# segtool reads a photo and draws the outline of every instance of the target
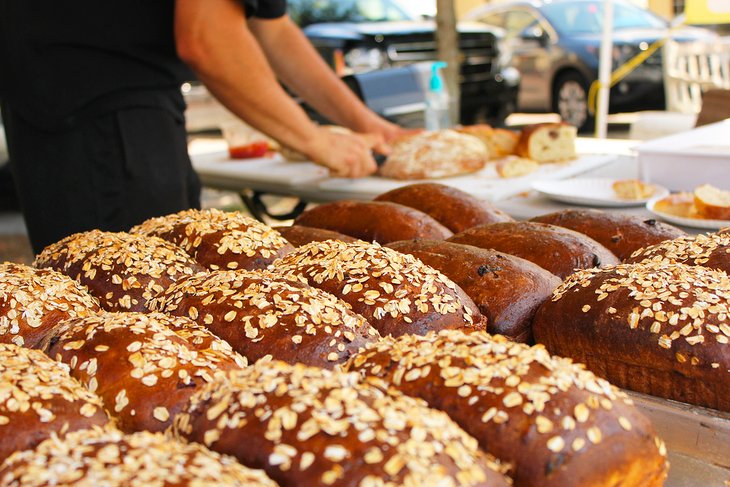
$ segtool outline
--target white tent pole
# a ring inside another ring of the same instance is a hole
[[[608,121],[607,122],[608,113],[610,82],[612,67],[611,55],[613,47],[613,39],[612,35],[613,25],[613,0],[604,0],[604,13],[602,38],[599,56],[599,78],[600,88],[598,94],[596,113],[596,127],[595,134],[597,138],[606,138]]]

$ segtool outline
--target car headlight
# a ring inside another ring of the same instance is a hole
[[[505,38],[499,37],[497,40],[496,46],[498,50],[498,55],[496,61],[496,65],[493,65],[493,70],[499,71],[501,69],[511,65],[512,61],[512,53],[508,43]]]
[[[378,48],[354,48],[345,54],[344,59],[346,64],[353,72],[357,73],[375,70],[384,67],[388,64],[387,54],[382,50]]]

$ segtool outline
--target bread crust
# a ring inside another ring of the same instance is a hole
[[[561,162],[576,158],[575,143],[577,129],[565,122],[559,123],[544,123],[529,125],[523,128],[520,134],[520,138],[515,148],[516,155],[534,160],[541,163]],[[557,145],[561,145],[560,149],[556,149]]]
[[[580,271],[569,278],[555,292],[553,298],[540,308],[533,323],[535,338],[553,353],[570,357],[585,364],[598,375],[621,387],[657,396],[730,412],[730,395],[726,394],[730,386],[730,328],[725,319],[730,298],[730,287],[726,273],[697,266],[649,261],[637,264],[624,264],[609,268]]]
[[[314,241],[322,241],[331,239],[340,240],[344,242],[353,242],[357,239],[335,231],[299,225],[291,225],[289,226],[282,226],[272,227],[278,232],[294,247],[298,247]]]
[[[626,259],[635,251],[641,248],[656,244],[665,240],[686,236],[686,232],[674,226],[652,219],[646,219],[638,216],[590,209],[580,210],[569,209],[543,215],[531,219],[530,221],[555,225],[570,229],[586,235],[604,246],[618,257],[622,261]]]
[[[454,234],[447,228],[427,214],[413,208],[395,203],[378,201],[363,202],[357,201],[343,200],[338,202],[325,203],[305,211],[295,219],[295,224],[335,231],[369,242],[375,241],[381,244],[385,244],[392,241],[418,238],[445,239]]]
[[[616,256],[599,243],[583,234],[558,226],[533,222],[505,222],[477,227],[452,236],[447,241],[484,248],[489,248],[529,260],[563,279],[578,269],[613,265],[619,262]]]
[[[363,376],[382,378],[404,393],[425,400],[430,407],[444,411],[478,441],[482,449],[513,465],[511,471],[515,486],[567,487],[616,485],[641,487],[662,485],[667,472],[664,444],[656,436],[650,421],[635,408],[626,394],[567,359],[550,356],[542,346],[530,347],[512,342],[502,336],[491,336],[482,332],[467,334],[457,331],[445,331],[424,336],[406,336],[385,339],[368,348],[348,363],[347,370],[360,372]]]
[[[514,220],[514,219],[488,202],[477,198],[466,192],[453,187],[437,183],[418,183],[395,189],[377,196],[374,200],[395,203],[410,207],[428,214],[451,231],[455,233],[480,225]]]
[[[474,302],[487,320],[487,331],[504,335],[517,342],[532,342],[531,324],[532,319],[539,306],[552,295],[552,291],[562,282],[559,278],[535,264],[519,257],[487,249],[441,241],[417,240],[392,242],[389,247],[400,252],[413,255],[426,264],[440,271],[456,283]]]
[[[730,233],[711,233],[705,234],[689,235],[661,242],[636,251],[625,262],[630,263],[637,263],[643,261],[668,262],[676,262],[691,265],[697,265],[713,269],[719,269],[730,273]]]

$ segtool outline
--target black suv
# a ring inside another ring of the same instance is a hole
[[[436,59],[435,22],[427,19],[417,19],[392,0],[288,0],[289,14],[331,66],[341,75],[360,73]],[[499,42],[502,30],[480,24],[459,23],[458,28],[460,53],[463,57],[460,73],[461,98],[460,122],[468,124],[484,121],[500,126],[506,117],[514,110],[519,82],[519,73],[501,62]]]

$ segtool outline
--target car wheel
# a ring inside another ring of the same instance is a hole
[[[553,91],[553,110],[560,115],[564,122],[568,123],[577,127],[580,132],[584,132],[592,130],[595,122],[594,117],[589,114],[588,109],[588,83],[578,72],[569,72],[560,76],[555,83]]]

